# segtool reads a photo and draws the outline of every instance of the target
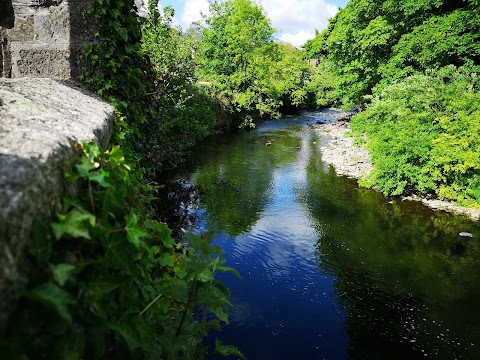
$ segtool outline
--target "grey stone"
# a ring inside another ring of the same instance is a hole
[[[83,46],[99,41],[94,37],[99,24],[90,17],[84,18],[85,10],[92,4],[92,0],[73,0],[69,1],[55,0],[15,0],[13,4],[17,21],[13,28],[2,33],[0,29],[0,77],[10,77],[14,78],[27,77],[44,77],[60,79],[80,78],[85,64],[79,61]],[[2,64],[2,59],[7,59],[6,64]],[[3,42],[6,46],[1,46]]]
[[[68,6],[65,4],[61,6],[50,7],[48,12],[40,12],[35,16],[34,31],[34,38],[35,42],[54,45],[57,43],[63,43],[68,47],[70,40],[70,14]]]
[[[29,77],[36,77],[62,79],[69,79],[71,74],[70,49],[67,47],[61,47],[57,48],[49,46],[18,46],[18,44],[11,44],[12,60],[12,78]]]
[[[24,18],[18,18],[16,21],[15,27],[7,31],[8,37],[11,42],[32,42],[34,37],[34,16],[29,16]]]
[[[460,235],[458,236],[465,237],[473,238],[475,236],[471,233],[467,232],[462,232],[458,234]]]
[[[0,79],[0,281],[0,334],[5,325],[8,315],[15,305],[17,291],[25,281],[24,274],[28,266],[25,255],[36,222],[46,226],[60,207],[64,183],[64,170],[71,165],[74,160],[72,144],[82,141],[97,141],[102,147],[106,147],[112,133],[114,113],[114,108],[88,92],[80,88],[74,83],[48,79]]]

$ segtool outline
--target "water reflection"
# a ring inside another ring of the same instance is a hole
[[[480,298],[480,277],[478,273],[480,256],[480,247],[478,241],[466,240],[458,236],[459,232],[468,229],[478,234],[479,226],[466,219],[428,210],[416,203],[405,203],[395,199],[390,201],[379,194],[356,187],[349,180],[332,176],[331,171],[325,169],[316,150],[312,148],[312,155],[307,168],[308,195],[306,200],[319,224],[329,224],[321,227],[326,232],[318,243],[317,255],[321,269],[337,276],[335,287],[341,302],[348,311],[347,327],[351,342],[349,353],[351,358],[395,358],[402,359],[406,357],[433,358],[480,358],[479,348],[476,344],[480,334],[480,311],[477,303]]]
[[[215,230],[216,242],[224,248],[228,262],[242,273],[242,280],[227,277],[223,279],[232,290],[234,307],[229,324],[220,336],[226,342],[238,345],[249,359],[327,359],[480,358],[479,346],[475,343],[480,334],[480,279],[479,270],[480,248],[477,238],[465,240],[457,235],[462,231],[468,231],[480,236],[480,226],[466,219],[428,210],[419,204],[386,198],[375,192],[358,188],[354,181],[336,176],[332,168],[322,163],[319,149],[325,139],[306,125],[323,118],[325,113],[265,123],[255,132],[245,133],[232,138],[216,137],[199,149],[202,159],[190,178],[200,190],[199,231]],[[272,146],[264,146],[272,139]]]

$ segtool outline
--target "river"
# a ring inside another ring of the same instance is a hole
[[[198,203],[187,210],[197,220],[190,225],[190,230],[197,233],[213,233],[215,243],[224,249],[227,264],[237,269],[243,278],[226,275],[220,277],[232,292],[230,321],[216,336],[226,343],[238,346],[249,360],[338,359],[480,359],[480,225],[466,218],[429,210],[419,203],[386,197],[379,193],[358,187],[355,181],[336,175],[333,168],[322,163],[320,148],[325,138],[308,125],[329,117],[333,110],[299,115],[262,123],[257,129],[232,136],[214,135],[197,148],[186,178],[196,189]],[[474,238],[459,237],[460,232],[474,233]]]

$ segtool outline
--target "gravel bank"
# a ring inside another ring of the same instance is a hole
[[[365,149],[354,145],[354,139],[351,137],[345,137],[346,133],[351,130],[349,120],[353,113],[339,112],[332,112],[320,113],[325,119],[310,126],[317,131],[322,139],[322,145],[321,150],[323,163],[332,164],[337,173],[355,179],[359,179],[369,174],[373,169],[368,151]]]

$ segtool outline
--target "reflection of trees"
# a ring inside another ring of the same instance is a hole
[[[336,290],[341,301],[349,313],[347,324],[351,342],[351,358],[425,358],[424,351],[431,358],[453,358],[453,354],[470,358],[480,358],[480,350],[476,343],[480,333],[480,312],[478,301],[480,297],[480,245],[476,239],[465,240],[457,236],[463,230],[478,231],[480,227],[466,219],[439,212],[434,213],[419,204],[403,202],[395,198],[392,205],[380,194],[356,187],[350,180],[336,177],[332,170],[325,169],[321,163],[319,154],[313,152],[307,170],[308,191],[305,200],[321,227],[323,235],[318,244],[318,256],[321,267],[337,276]]]
[[[201,199],[202,205],[207,211],[212,227],[216,223],[231,236],[235,236],[249,229],[259,218],[260,214],[270,198],[269,192],[275,167],[292,161],[295,156],[299,139],[285,133],[276,133],[270,136],[256,137],[255,133],[250,132],[241,134],[226,141],[221,137],[215,137],[211,139],[211,143],[205,144],[201,153],[202,163],[195,172],[193,180],[202,193]],[[273,140],[271,147],[264,145],[267,140]]]

